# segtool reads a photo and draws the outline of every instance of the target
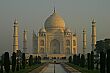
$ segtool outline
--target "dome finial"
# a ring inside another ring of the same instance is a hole
[[[15,17],[14,24],[18,24],[17,18],[16,19]]]
[[[53,11],[55,14],[56,10],[55,6],[55,2],[56,1],[52,0],[53,6]]]
[[[54,7],[54,14],[56,12],[55,5]]]
[[[95,24],[96,22],[94,18],[92,18],[92,24]]]

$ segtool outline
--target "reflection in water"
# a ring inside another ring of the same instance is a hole
[[[55,64],[55,73],[67,73],[60,64]],[[49,64],[48,67],[43,73],[54,73],[54,64]]]

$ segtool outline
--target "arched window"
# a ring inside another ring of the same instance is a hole
[[[73,46],[76,46],[76,42],[77,41],[73,40]]]
[[[60,44],[59,40],[55,39],[53,39],[52,41],[51,39],[50,45],[52,54],[60,54]]]
[[[40,34],[40,36],[45,36],[47,34],[42,32],[38,34]]]
[[[44,46],[44,40],[40,40],[40,46]]]
[[[40,48],[40,54],[44,54],[44,48]]]
[[[70,40],[66,40],[66,46],[70,46]]]
[[[70,54],[70,48],[66,48],[66,54]]]
[[[76,54],[76,48],[73,48],[74,54]]]

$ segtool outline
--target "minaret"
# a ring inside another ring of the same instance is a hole
[[[83,53],[85,56],[85,50],[87,46],[85,45],[87,45],[86,36],[86,30],[87,29],[83,28]]]
[[[13,39],[13,52],[15,52],[16,53],[18,49],[18,22],[15,18],[14,24],[14,28]]]
[[[93,18],[92,23],[92,51],[94,51],[96,43],[96,22]]]
[[[28,31],[24,30],[23,35],[23,53],[27,53],[27,32]]]

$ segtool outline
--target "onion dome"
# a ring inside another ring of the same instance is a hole
[[[72,31],[68,28],[67,28],[63,31],[66,32],[70,32]]]
[[[54,11],[54,13],[47,18],[45,22],[44,27],[47,29],[45,30],[49,29],[54,28],[64,29],[65,27],[65,23],[62,17],[60,16]]]
[[[45,28],[42,28],[38,31],[41,32],[46,32]]]

